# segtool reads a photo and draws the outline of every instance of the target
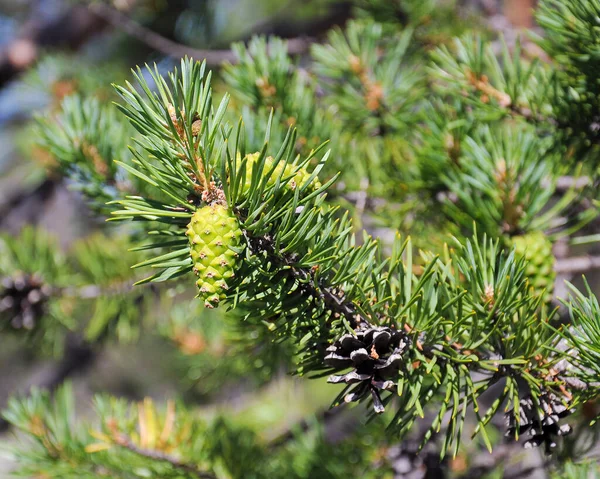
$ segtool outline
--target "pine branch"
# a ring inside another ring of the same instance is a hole
[[[345,297],[343,291],[336,291],[319,281],[315,281],[314,274],[310,269],[300,268],[296,266],[293,254],[283,255],[279,255],[274,246],[272,239],[268,237],[256,238],[250,237],[248,243],[253,254],[267,253],[269,256],[269,260],[274,261],[279,264],[279,267],[285,267],[284,271],[289,271],[290,276],[298,281],[301,289],[303,289],[306,295],[316,297],[323,301],[324,305],[335,314],[331,318],[332,321],[336,315],[345,317],[353,329],[358,327],[362,324],[364,325],[368,324],[368,320],[363,314],[358,311],[356,305]]]
[[[114,27],[124,32],[157,51],[176,58],[188,57],[205,60],[208,66],[218,66],[225,62],[234,63],[238,60],[233,50],[213,50],[199,49],[184,45],[169,39],[139,24],[126,15],[103,3],[98,2],[90,5],[89,9]],[[292,55],[299,55],[307,52],[314,41],[311,37],[300,37],[287,40],[288,53]]]
[[[117,220],[136,220],[152,242],[141,249],[158,249],[157,255],[136,265],[157,270],[147,281],[165,281],[192,271],[197,275],[198,291],[208,309],[225,302],[238,308],[240,319],[253,328],[264,327],[271,341],[288,340],[298,348],[298,373],[329,376],[329,382],[346,385],[333,403],[368,400],[379,414],[390,404],[397,410],[388,429],[403,436],[436,400],[442,404],[425,435],[425,443],[447,422],[442,454],[457,453],[467,412],[471,408],[477,413],[477,431],[491,450],[485,427],[506,401],[516,406],[507,412],[509,436],[515,437],[553,411],[565,417],[580,397],[564,388],[565,378],[552,367],[569,355],[554,348],[559,334],[549,326],[540,293],[530,287],[525,257],[505,251],[499,240],[474,237],[447,249],[442,258],[424,252],[418,272],[414,271],[411,243],[395,239],[391,256],[371,237],[355,238],[352,221],[326,205],[325,193],[335,179],[321,185],[316,177],[328,158],[326,153],[310,174],[308,166],[320,156],[320,147],[303,158],[295,154],[296,134],[292,129],[276,147],[274,157],[268,155],[272,115],[268,120],[263,150],[248,155],[244,146],[244,124],[232,129],[226,119],[227,96],[214,108],[206,65],[183,59],[180,68],[164,79],[156,68],[150,72],[157,92],[151,90],[141,69],[136,75],[139,86],[116,87],[125,104],[120,107],[140,134],[134,160],[123,168],[148,185],[145,193],[115,202],[122,208],[112,213]],[[538,218],[553,193],[540,185],[553,172],[555,157],[548,158],[549,144],[530,130],[524,132],[506,128],[483,128],[466,141],[465,154],[449,169],[440,169],[462,205],[449,205],[467,229],[476,220],[494,238],[507,227],[514,234],[528,228],[538,230],[574,199],[567,195],[550,211]],[[478,408],[481,393],[504,378],[502,396],[484,412]],[[568,430],[544,428],[529,441],[552,447],[554,437]],[[341,60],[322,49],[323,68],[338,72]],[[383,33],[381,28],[372,24],[367,31],[375,44]],[[337,34],[339,49],[357,42]],[[362,64],[346,60],[343,67],[362,71]],[[365,28],[354,25],[351,37],[360,37]],[[492,94],[483,76],[476,84]],[[407,50],[409,35],[395,51]],[[231,76],[243,82],[242,69]],[[520,407],[528,412],[520,425]],[[394,72],[400,66],[389,59]],[[284,67],[280,79],[289,73]]]

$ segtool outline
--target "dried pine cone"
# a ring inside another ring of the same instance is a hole
[[[567,424],[559,425],[559,420],[571,414],[575,410],[567,408],[557,396],[550,392],[543,392],[539,398],[539,405],[542,413],[540,417],[534,401],[530,395],[520,400],[519,420],[517,424],[513,410],[509,411],[506,415],[507,428],[506,437],[514,437],[516,433],[521,434],[528,432],[531,436],[524,444],[525,448],[538,447],[544,443],[546,453],[550,454],[551,450],[556,447],[556,437],[568,435],[572,430],[571,426]]]
[[[32,330],[43,316],[46,312],[47,301],[50,294],[50,288],[42,282],[41,278],[37,275],[25,274],[21,273],[13,277],[4,277],[0,283],[0,319],[6,319],[12,328],[17,329],[21,329]]]
[[[326,350],[329,354],[325,357],[325,365],[338,369],[353,368],[350,372],[343,375],[333,375],[328,378],[328,382],[353,384],[357,385],[344,397],[344,402],[358,401],[370,392],[373,399],[375,412],[380,413],[384,411],[379,390],[393,390],[396,386],[395,382],[388,379],[395,377],[404,359],[403,355],[409,343],[406,333],[387,327],[377,327],[369,326],[356,331],[352,334],[345,334]]]
[[[446,477],[444,470],[446,467],[446,459],[441,459],[439,451],[434,442],[429,442],[421,450],[420,441],[406,439],[400,443],[389,447],[386,452],[385,457],[373,465],[379,468],[388,463],[393,471],[393,479],[417,479],[440,478]]]

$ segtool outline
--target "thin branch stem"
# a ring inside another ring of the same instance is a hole
[[[142,448],[133,443],[126,435],[120,435],[117,439],[117,444],[140,456],[153,460],[169,463],[170,465],[179,470],[200,479],[216,479],[216,475],[199,469],[198,465],[185,462],[177,458],[163,452],[149,449]]]
[[[267,237],[247,237],[249,245],[254,252],[265,252],[270,255],[272,259],[281,265],[286,265],[289,269],[284,270],[289,272],[303,289],[308,294],[320,299],[329,310],[345,317],[354,329],[363,323],[369,324],[368,319],[360,314],[355,304],[346,298],[344,292],[321,284],[317,285],[315,283],[312,272],[296,266],[291,258],[283,257],[275,250],[272,241]]]
[[[200,60],[205,59],[208,66],[218,66],[224,62],[235,63],[237,58],[232,50],[228,49],[219,50],[199,49],[182,44],[166,38],[136,22],[126,15],[102,3],[95,3],[89,6],[90,10],[111,25],[152,48],[167,55],[175,57],[192,57]],[[298,37],[287,40],[288,53],[292,55],[306,53],[314,40],[308,37]]]
[[[103,296],[128,293],[134,289],[134,284],[138,279],[129,279],[129,280],[107,285],[101,285],[91,284],[82,286],[62,288],[58,288],[55,290],[56,294],[71,297],[76,297],[82,299],[94,299]]]

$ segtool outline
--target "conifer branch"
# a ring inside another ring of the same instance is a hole
[[[307,296],[311,296],[320,299],[334,314],[329,321],[341,316],[345,317],[353,329],[362,324],[364,325],[369,324],[367,320],[357,309],[355,304],[346,298],[344,292],[339,290],[335,291],[330,287],[321,282],[315,281],[313,272],[309,269],[299,268],[295,266],[293,254],[280,256],[275,249],[272,239],[268,237],[260,238],[248,238],[250,249],[254,254],[267,253],[271,259],[279,263],[281,267],[285,266],[291,277],[297,280],[300,287],[304,291]]]
[[[165,79],[157,68],[136,72],[134,81],[116,89],[123,102],[119,107],[136,130],[130,161],[124,145],[90,129],[74,128],[79,134],[55,139],[63,128],[47,128],[47,143],[63,157],[66,172],[75,163],[92,195],[111,199],[112,219],[135,221],[137,236],[148,239],[139,249],[149,251],[135,266],[153,269],[144,282],[163,282],[194,273],[198,294],[207,309],[231,305],[245,346],[255,350],[287,343],[300,375],[321,376],[343,387],[333,404],[367,401],[375,414],[394,409],[387,431],[399,438],[409,433],[421,417],[427,422],[422,444],[440,437],[441,456],[458,453],[468,412],[476,413],[476,429],[490,451],[494,445],[485,427],[504,410],[506,436],[516,440],[528,431],[526,446],[544,446],[548,454],[571,429],[564,421],[576,406],[598,396],[598,303],[592,294],[575,293],[567,304],[573,322],[557,331],[548,307],[554,276],[600,265],[596,256],[555,263],[552,253],[554,234],[569,235],[598,215],[589,202],[580,213],[595,172],[592,165],[579,180],[561,153],[577,142],[557,125],[557,92],[553,67],[523,58],[518,44],[513,52],[505,45],[499,54],[483,39],[469,34],[433,52],[433,63],[423,70],[413,58],[412,27],[399,34],[389,24],[355,21],[330,35],[328,45],[313,47],[314,71],[323,78],[318,84],[298,73],[282,40],[259,38],[233,48],[237,64],[224,67],[224,78],[243,105],[242,117],[254,123],[250,126],[237,121],[239,110],[229,114],[227,95],[214,106],[207,66],[187,59]],[[410,239],[390,241],[391,251],[370,237],[357,238],[353,221],[327,205],[326,193],[336,179],[327,168],[333,158],[360,193],[351,195],[361,213],[368,203],[367,187],[389,197],[386,187],[401,188],[404,211],[423,210],[437,201],[440,223],[455,236],[451,244],[436,245],[437,255],[424,248],[417,259]],[[158,417],[148,409],[139,419],[140,442],[124,419],[112,442],[145,458],[177,466],[177,457],[194,457],[187,448],[174,457],[152,450],[153,437],[146,426]],[[87,125],[101,109],[92,103],[66,102],[65,125]],[[116,18],[126,32],[156,47],[163,40],[127,18]],[[120,160],[105,162],[113,175],[102,175],[87,146],[98,143]],[[102,191],[122,175],[139,191],[122,199],[119,191]],[[502,385],[498,397],[484,410],[480,397],[494,384]],[[333,137],[331,154],[309,144],[325,135]],[[99,434],[102,442],[88,445],[90,451],[104,451],[112,445]],[[170,432],[175,416],[167,412],[163,427]],[[549,25],[555,25],[554,12],[547,12]],[[313,118],[325,118],[322,132]],[[93,297],[101,290],[82,288]],[[424,88],[432,84],[431,100]],[[165,48],[182,48],[167,42]]]

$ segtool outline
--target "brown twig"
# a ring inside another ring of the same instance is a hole
[[[139,24],[126,15],[102,3],[96,3],[89,6],[90,10],[115,28],[122,31],[159,52],[174,57],[182,57],[186,56],[198,59],[205,59],[208,66],[217,66],[225,62],[234,63],[238,60],[233,51],[229,49],[215,50],[194,48],[171,40]],[[287,40],[288,53],[292,55],[306,53],[314,40],[308,37],[298,37]]]
[[[145,457],[149,459],[168,463],[175,468],[181,471],[194,476],[200,479],[216,479],[216,475],[199,469],[198,465],[185,462],[175,457],[160,451],[142,448],[133,443],[126,435],[120,435],[117,439],[117,444],[140,456]]]

